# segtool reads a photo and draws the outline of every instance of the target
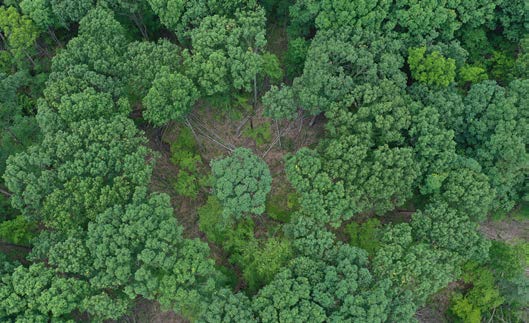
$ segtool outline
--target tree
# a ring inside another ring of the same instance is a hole
[[[265,11],[258,7],[251,10],[236,10],[234,18],[215,15],[204,18],[199,27],[190,31],[192,50],[184,53],[186,69],[199,86],[202,93],[208,96],[229,94],[231,89],[250,91],[255,85],[257,74],[263,70],[263,59],[259,52],[266,46],[265,29]]]
[[[328,250],[324,259],[317,259],[301,256],[291,261],[288,267],[275,276],[274,280],[257,294],[253,301],[253,309],[262,322],[293,321],[304,321],[309,320],[314,322],[335,321],[349,321],[384,322],[387,317],[389,301],[386,296],[389,285],[388,280],[375,281],[368,269],[367,255],[363,250],[345,245],[338,245]]]
[[[0,6],[0,34],[2,42],[11,55],[13,64],[19,66],[24,66],[24,60],[27,58],[34,65],[35,63],[32,58],[35,42],[39,34],[37,28],[29,18],[23,15],[19,14],[15,7],[10,6],[8,7]]]
[[[284,57],[284,61],[286,72],[286,76],[290,79],[300,76],[303,72],[304,65],[309,47],[309,42],[302,38],[296,38],[289,41],[287,50]]]
[[[289,17],[290,19],[288,29],[288,35],[290,39],[303,38],[309,37],[315,28],[314,26],[316,17],[317,17],[320,11],[321,1],[307,0],[303,0],[294,2],[289,8]]]
[[[527,170],[525,166],[529,157],[526,149],[528,124],[527,113],[527,91],[529,84],[526,80],[513,81],[507,89],[498,86],[495,82],[489,81],[473,85],[465,99],[465,109],[461,114],[469,126],[461,134],[462,139],[461,146],[466,151],[467,155],[477,160],[483,168],[483,172],[489,177],[491,187],[496,190],[496,197],[492,208],[506,212],[513,208],[517,201],[527,194],[523,179],[527,176]]]
[[[521,38],[526,34],[528,29],[527,24],[527,18],[529,14],[529,9],[524,1],[517,0],[515,1],[500,1],[496,11],[495,10],[496,18],[496,23],[501,26],[505,37],[510,40],[517,40]]]
[[[337,29],[341,27],[352,27],[356,29],[361,29],[373,31],[379,31],[384,29],[383,25],[383,21],[387,19],[388,14],[390,10],[391,2],[386,0],[365,2],[348,1],[338,0],[323,0],[321,4],[320,12],[315,21],[318,30],[322,30]]]
[[[233,322],[257,322],[251,310],[251,302],[245,294],[241,293],[234,293],[227,289],[222,289],[215,292],[212,298],[212,302],[208,306],[206,310],[199,319],[198,322],[216,323],[220,322],[224,323]]]
[[[45,129],[53,126],[55,131],[68,129],[73,124],[87,120],[96,120],[102,118],[111,118],[117,116],[127,116],[131,109],[129,104],[124,98],[115,103],[111,94],[104,92],[99,92],[90,86],[80,92],[64,95],[60,98],[60,102],[53,102],[49,103],[45,100],[40,100],[38,108],[41,120],[39,124],[48,123]],[[48,130],[46,133],[53,132]]]
[[[300,106],[311,114],[316,115],[322,112],[326,112],[334,103],[346,106],[359,106],[364,96],[371,96],[372,88],[389,79],[402,88],[406,81],[400,69],[403,63],[402,58],[398,52],[401,46],[401,42],[367,31],[352,32],[348,27],[336,30],[322,31],[317,33],[308,51],[303,75],[294,80],[293,89]]]
[[[6,161],[9,156],[22,151],[33,143],[38,142],[40,138],[39,129],[32,111],[25,111],[26,107],[21,102],[26,97],[19,94],[19,89],[30,84],[29,75],[24,70],[11,75],[0,74],[0,127],[4,130],[0,135],[0,174],[4,173],[6,165]]]
[[[50,0],[51,6],[54,13],[64,24],[68,24],[72,22],[77,22],[87,15],[90,10],[96,6],[94,0],[83,0],[79,1],[71,0]]]
[[[0,285],[0,318],[3,320],[19,320],[38,321],[54,319],[60,319],[64,320],[70,318],[70,313],[77,308],[82,300],[89,292],[89,288],[86,282],[81,281],[71,278],[65,278],[56,276],[53,270],[45,267],[43,263],[31,265],[27,268],[22,266],[15,268],[13,272],[2,275]]]
[[[281,89],[276,86],[272,86],[272,87],[262,98],[263,105],[265,109],[265,115],[273,119],[287,119],[291,120],[294,119],[297,109],[296,102],[295,102],[293,93],[291,88],[286,86],[282,86]]]
[[[454,131],[445,127],[439,112],[435,107],[429,106],[424,106],[421,104],[412,104],[410,109],[411,117],[411,126],[409,130],[409,141],[413,148],[423,176],[428,180],[428,176],[437,176],[446,172],[456,161],[458,157],[456,150],[456,143],[454,139]],[[421,189],[422,192],[430,190],[432,188],[426,188],[427,182]]]
[[[414,241],[412,228],[407,224],[400,224],[387,229],[382,239],[383,247],[379,249],[373,261],[373,275],[379,279],[391,278],[392,284],[391,294],[396,302],[401,296],[411,297],[411,302],[415,307],[412,313],[425,302],[428,296],[439,290],[455,279],[459,273],[460,259],[457,254],[440,248],[434,248],[429,244]],[[394,321],[404,313],[409,313],[409,309],[397,309],[392,313]]]
[[[210,249],[200,240],[190,240],[182,238],[182,227],[177,224],[167,195],[146,196],[146,189],[138,189],[134,195],[132,204],[124,206],[117,206],[98,215],[95,222],[90,224],[88,228],[86,246],[93,258],[91,284],[102,288],[112,288],[112,286],[123,286],[125,292],[132,299],[137,293],[149,299],[157,299],[166,308],[172,308],[182,313],[200,311],[203,299],[214,287],[215,274],[212,260],[206,258]],[[115,239],[118,235],[122,239]]]
[[[443,57],[438,51],[434,51],[430,54],[426,54],[426,46],[408,49],[408,61],[413,79],[431,86],[438,86],[445,87],[454,81],[456,68],[454,59]]]
[[[99,320],[116,319],[125,314],[136,295],[158,300],[166,308],[172,308],[191,317],[201,313],[208,298],[215,288],[216,273],[212,260],[207,259],[209,250],[206,244],[197,240],[190,240],[182,238],[182,227],[177,224],[167,195],[159,194],[148,196],[145,188],[136,188],[131,204],[116,205],[100,213],[90,222],[85,230],[80,230],[68,237],[52,231],[43,231],[32,254],[33,261],[47,260],[49,268],[40,263],[33,264],[29,268],[19,267],[13,273],[3,277],[0,286],[0,299],[4,298],[0,307],[0,316],[7,312],[10,317],[20,319],[26,315],[43,315],[58,318],[69,315],[74,310],[87,311]],[[108,295],[107,290],[114,290]]]
[[[416,240],[426,242],[441,248],[455,252],[465,259],[482,262],[488,258],[488,249],[491,243],[478,233],[476,224],[470,221],[469,217],[465,214],[451,208],[446,204],[442,202],[434,202],[427,205],[424,211],[419,211],[414,214],[411,224],[413,230],[413,234]]]
[[[238,9],[246,9],[253,10],[256,6],[256,2],[247,0],[222,0],[213,2],[204,0],[189,2],[182,2],[178,0],[147,0],[155,13],[160,17],[160,21],[171,30],[175,31],[177,36],[182,40],[186,39],[189,31],[199,26],[204,18],[215,15],[224,16],[230,16]]]
[[[182,59],[180,54],[181,50],[178,46],[164,39],[160,39],[157,43],[144,41],[140,42],[133,42],[128,45],[127,51],[124,56],[123,61],[125,74],[127,78],[128,92],[133,96],[140,99],[146,96],[148,91],[152,86],[152,83],[162,68],[166,68],[172,73],[176,73],[181,69]]]
[[[268,168],[265,162],[253,154],[249,149],[243,148],[238,148],[233,151],[232,155],[223,159],[212,160],[211,164],[212,174],[215,179],[213,187],[216,196],[224,207],[223,215],[227,218],[240,219],[248,213],[260,215],[265,211],[265,205],[266,197],[271,188],[272,179]]]
[[[143,114],[146,119],[155,125],[160,126],[166,124],[172,120],[178,120],[184,117],[191,109],[199,96],[198,91],[191,80],[185,76],[178,73],[170,73],[168,68],[162,68],[155,78],[151,88],[143,100],[145,109]]]
[[[370,218],[365,222],[360,224],[356,222],[352,222],[345,227],[345,233],[348,235],[350,244],[366,251],[372,257],[379,248],[380,248],[381,244],[380,242],[382,233],[382,226],[380,220],[374,218]]]
[[[491,189],[488,177],[481,172],[480,168],[470,167],[464,167],[463,165],[448,172],[447,176],[442,182],[439,192],[434,196],[446,202],[450,207],[455,209],[468,216],[473,221],[479,222],[486,218],[492,206],[495,194],[494,190]]]
[[[358,107],[347,108],[333,104],[326,114],[330,121],[327,126],[329,137],[321,141],[316,151],[303,148],[287,160],[286,167],[287,176],[294,188],[301,193],[301,205],[312,215],[317,216],[320,220],[333,226],[339,226],[341,221],[350,219],[354,214],[373,211],[378,214],[383,214],[398,205],[402,205],[412,194],[416,179],[420,174],[412,147],[406,145],[406,134],[412,120],[407,106],[413,104],[408,97],[401,95],[394,83],[383,83],[381,87],[374,87],[369,96],[364,96],[364,102],[360,102]]]
[[[424,1],[410,0],[399,0],[395,2],[389,18],[388,24],[390,28],[397,31],[404,42],[410,45],[415,46],[426,43],[430,43],[436,40],[441,41],[448,41],[453,39],[454,33],[461,27],[461,23],[457,18],[457,13],[455,9],[460,7],[460,1],[453,2],[442,0],[428,0]]]
[[[79,23],[79,29],[78,36],[69,41],[65,50],[61,52],[53,58],[52,70],[61,72],[72,66],[79,65],[87,65],[90,70],[108,77],[123,78],[123,74],[121,60],[126,49],[127,41],[125,37],[125,29],[115,20],[112,12],[106,9],[100,7],[96,7],[88,12]]]
[[[136,185],[143,185],[149,181],[152,170],[152,161],[146,163],[146,159],[150,155],[150,151],[143,145],[145,141],[131,120],[121,117],[117,117],[110,120],[103,119],[81,122],[72,126],[71,133],[60,131],[54,134],[46,136],[40,145],[31,147],[25,152],[9,157],[4,177],[8,188],[13,192],[12,204],[26,214],[40,215],[46,197],[58,190],[64,189],[67,182],[74,180],[81,184],[86,177],[101,177],[103,181],[103,191],[110,189],[116,184],[120,187],[118,196]],[[91,198],[89,194],[85,196]]]

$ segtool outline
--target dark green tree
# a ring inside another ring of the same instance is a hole
[[[165,125],[172,120],[181,120],[192,108],[199,96],[199,93],[192,81],[184,75],[177,73],[170,73],[169,68],[162,68],[156,76],[150,89],[147,94],[143,99],[144,108],[143,115],[146,120],[157,126]]]

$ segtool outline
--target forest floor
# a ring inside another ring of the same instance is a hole
[[[167,193],[170,197],[178,220],[184,227],[184,235],[189,238],[205,238],[198,228],[198,217],[196,209],[205,203],[208,194],[201,194],[195,199],[178,196],[173,186],[179,169],[171,161],[170,143],[178,140],[178,134],[181,127],[189,127],[195,136],[203,163],[208,166],[211,160],[227,155],[234,149],[238,147],[246,147],[265,160],[270,169],[273,179],[271,195],[287,184],[284,169],[284,159],[286,154],[295,152],[302,147],[313,146],[324,132],[324,116],[319,116],[311,126],[311,118],[302,116],[292,121],[272,122],[267,118],[262,116],[262,108],[258,107],[255,113],[235,118],[208,106],[202,106],[191,114],[184,123],[173,123],[162,129],[145,129],[149,142],[150,148],[158,152],[158,156],[151,184],[152,191]]]
[[[323,116],[319,116],[315,119],[301,115],[292,121],[274,122],[262,115],[262,107],[258,106],[253,112],[243,112],[250,109],[239,109],[235,115],[224,112],[205,103],[191,113],[185,122],[172,123],[162,129],[143,128],[149,141],[148,146],[158,153],[151,183],[151,191],[165,193],[170,196],[177,220],[184,228],[185,238],[198,238],[208,243],[211,250],[211,255],[217,265],[222,265],[237,271],[229,262],[227,256],[220,247],[208,241],[205,236],[199,229],[197,209],[206,203],[209,192],[201,192],[196,199],[179,196],[174,187],[178,172],[178,168],[171,160],[170,144],[178,139],[178,133],[182,127],[188,127],[193,133],[197,142],[202,160],[209,170],[210,160],[228,155],[236,147],[246,147],[265,160],[270,169],[273,179],[270,197],[293,190],[288,183],[284,170],[284,158],[289,153],[293,153],[302,147],[313,147],[323,135],[325,121]],[[157,303],[139,299],[132,313],[123,322],[187,322],[183,318],[171,312],[162,312]],[[256,238],[266,235],[273,222],[264,215],[255,219]]]

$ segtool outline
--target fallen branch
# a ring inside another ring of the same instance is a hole
[[[241,131],[242,129],[250,119],[252,117],[249,115],[245,117],[241,123],[237,128],[236,133],[237,138],[239,138],[241,135]]]
[[[286,133],[292,129],[292,127],[293,123],[290,123],[288,127],[284,129],[281,133],[278,134],[272,143],[262,156],[264,159],[269,152],[276,144],[279,140],[280,141],[281,136],[285,135]]]
[[[13,194],[0,188],[0,193],[4,194],[5,196],[9,197],[13,196],[11,195]]]

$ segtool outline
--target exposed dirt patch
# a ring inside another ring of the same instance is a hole
[[[238,120],[233,120],[213,107],[204,105],[189,116],[189,125],[194,132],[201,147],[202,156],[208,163],[211,159],[227,154],[236,147],[245,147],[253,150],[255,154],[264,159],[270,167],[272,174],[280,174],[283,169],[283,160],[286,153],[297,151],[301,147],[309,146],[316,143],[323,133],[325,121],[323,116],[319,116],[311,126],[312,118],[300,114],[295,120],[275,122],[263,116],[261,106],[256,107],[255,112],[246,114]],[[271,140],[259,144],[253,139],[244,134],[246,130],[265,126],[270,128]]]
[[[136,302],[132,313],[122,318],[116,322],[133,323],[147,322],[154,323],[185,323],[190,322],[182,317],[176,314],[172,311],[162,311],[158,303],[143,298],[139,298]]]
[[[509,242],[514,242],[518,240],[524,240],[529,241],[529,220],[520,220],[509,218],[498,221],[494,221],[490,220],[485,222],[480,225],[480,230],[484,235],[490,239],[495,240],[499,240]]]
[[[462,287],[462,283],[458,281],[451,283],[445,288],[432,296],[428,302],[428,305],[418,310],[415,316],[418,321],[422,323],[440,323],[449,322],[445,314],[450,306],[450,301],[454,292]]]

